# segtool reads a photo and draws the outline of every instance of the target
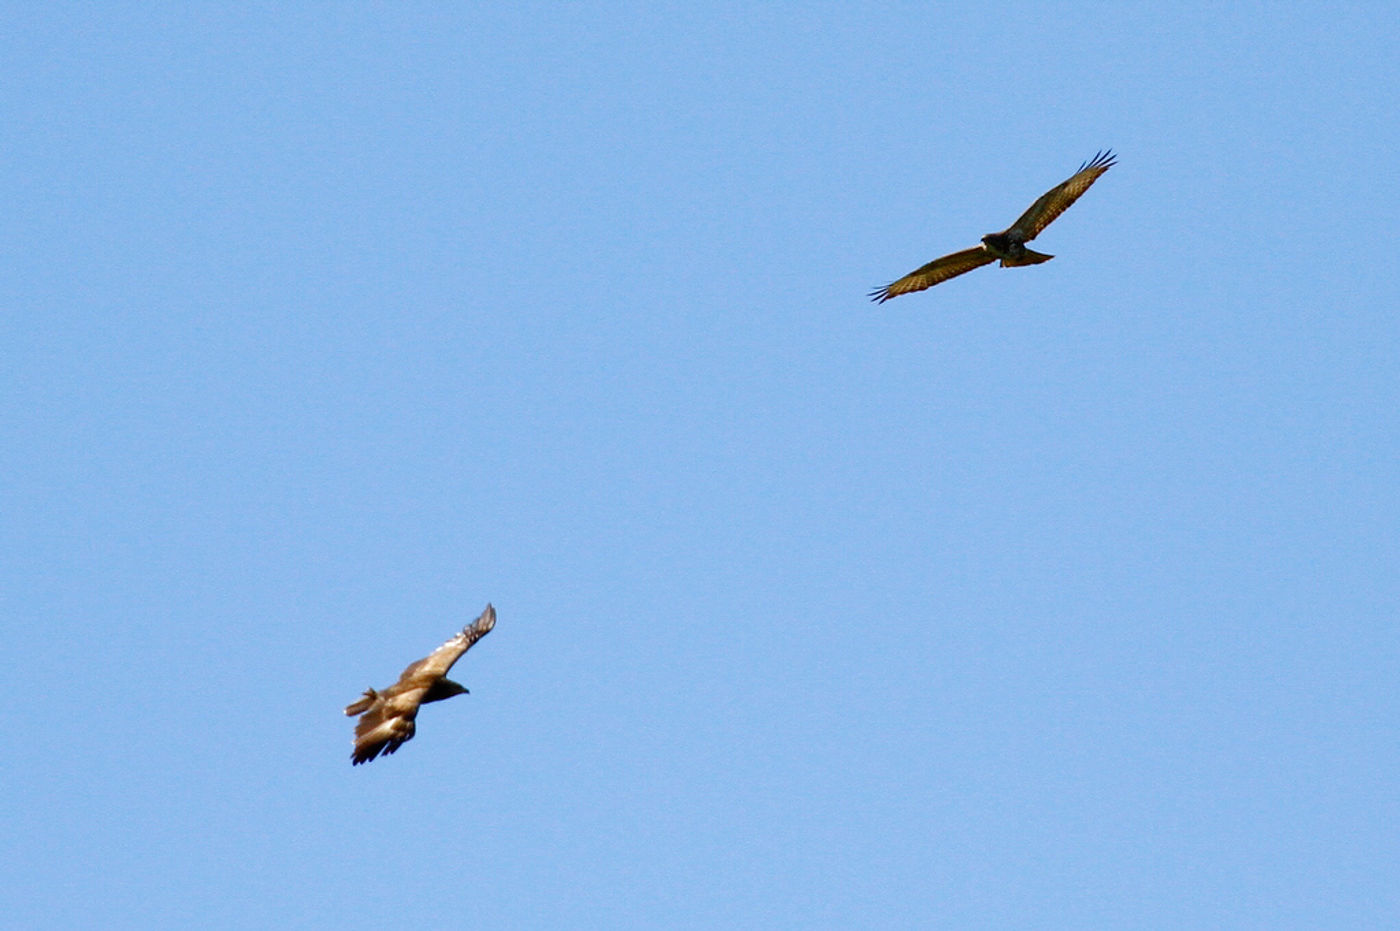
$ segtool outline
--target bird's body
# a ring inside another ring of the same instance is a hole
[[[922,290],[992,262],[999,261],[1002,267],[1013,267],[1043,263],[1054,256],[1029,250],[1025,244],[1033,239],[1077,199],[1105,172],[1117,162],[1111,150],[1098,154],[1068,179],[1043,195],[1011,226],[1002,231],[982,236],[982,245],[936,259],[894,282],[871,293],[871,299],[879,304],[901,294]]]
[[[1035,252],[1027,248],[1024,242],[1014,237],[1009,230],[982,237],[983,246],[995,259],[999,259],[1002,267],[1011,267],[1042,263],[1051,259],[1052,255]]]
[[[465,687],[445,677],[453,664],[476,642],[494,627],[496,618],[494,609],[489,603],[479,618],[426,657],[408,665],[395,684],[381,691],[371,688],[344,710],[347,716],[361,716],[356,728],[352,764],[357,765],[394,752],[415,734],[417,713],[422,704],[443,700],[468,691]]]

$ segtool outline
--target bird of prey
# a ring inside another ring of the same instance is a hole
[[[382,691],[368,688],[360,698],[345,708],[346,716],[361,716],[356,728],[352,764],[357,765],[374,759],[382,753],[391,754],[414,736],[416,716],[421,705],[468,693],[468,689],[445,677],[454,663],[475,643],[494,628],[496,617],[494,609],[489,603],[479,618],[426,657],[415,662],[405,669],[396,683]]]
[[[982,245],[938,258],[886,286],[874,290],[869,295],[873,301],[880,303],[903,294],[922,290],[999,259],[1003,268],[1043,263],[1054,256],[1029,250],[1025,246],[1080,197],[1100,176],[1116,163],[1116,156],[1109,150],[1097,154],[1068,179],[1041,196],[1008,229],[982,237]]]

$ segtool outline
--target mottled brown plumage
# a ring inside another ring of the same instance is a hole
[[[1099,153],[1091,160],[1083,164],[1075,174],[1037,199],[1014,224],[1005,230],[982,237],[982,245],[939,258],[884,287],[874,290],[869,296],[879,304],[898,295],[922,290],[986,264],[999,260],[1003,268],[1043,263],[1054,257],[1027,249],[1025,243],[1031,241],[1072,204],[1105,172],[1117,162],[1111,150]]]
[[[426,657],[408,666],[395,684],[382,691],[367,689],[362,697],[345,708],[346,716],[361,715],[356,727],[352,764],[357,765],[394,752],[414,735],[416,716],[421,704],[443,700],[469,691],[445,677],[452,666],[474,643],[493,629],[496,619],[494,608],[489,603],[479,618]]]

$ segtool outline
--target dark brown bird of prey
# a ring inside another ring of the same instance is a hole
[[[1037,264],[1050,260],[1054,256],[1029,250],[1025,246],[1071,205],[1105,172],[1117,162],[1112,150],[1098,153],[1067,180],[1053,188],[1032,204],[1017,221],[1005,230],[983,236],[982,245],[938,258],[886,286],[872,291],[869,297],[879,304],[903,294],[922,290],[999,259],[1002,268]]]
[[[416,716],[421,705],[468,693],[468,689],[445,677],[452,666],[474,644],[493,629],[497,618],[494,609],[489,603],[479,618],[426,657],[415,662],[405,669],[396,683],[382,691],[367,689],[362,697],[345,708],[346,716],[361,715],[356,727],[352,764],[357,765],[372,760],[381,754],[390,755],[414,736]]]

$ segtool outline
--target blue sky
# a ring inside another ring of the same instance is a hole
[[[2,47],[0,604],[6,635],[0,911],[27,928],[378,927],[408,919],[451,927],[1394,927],[1399,924],[1400,498],[1400,272],[1389,233],[1400,197],[1400,36],[1392,4],[1040,4],[1011,7],[700,4],[622,5],[6,5]],[[500,623],[454,671],[473,694],[425,709],[415,740],[395,756],[352,769],[346,703],[444,640],[490,601]],[[1107,146],[1121,161],[1036,242],[1056,260],[1030,269],[985,269],[876,308],[865,292],[1009,223],[1038,195]]]

